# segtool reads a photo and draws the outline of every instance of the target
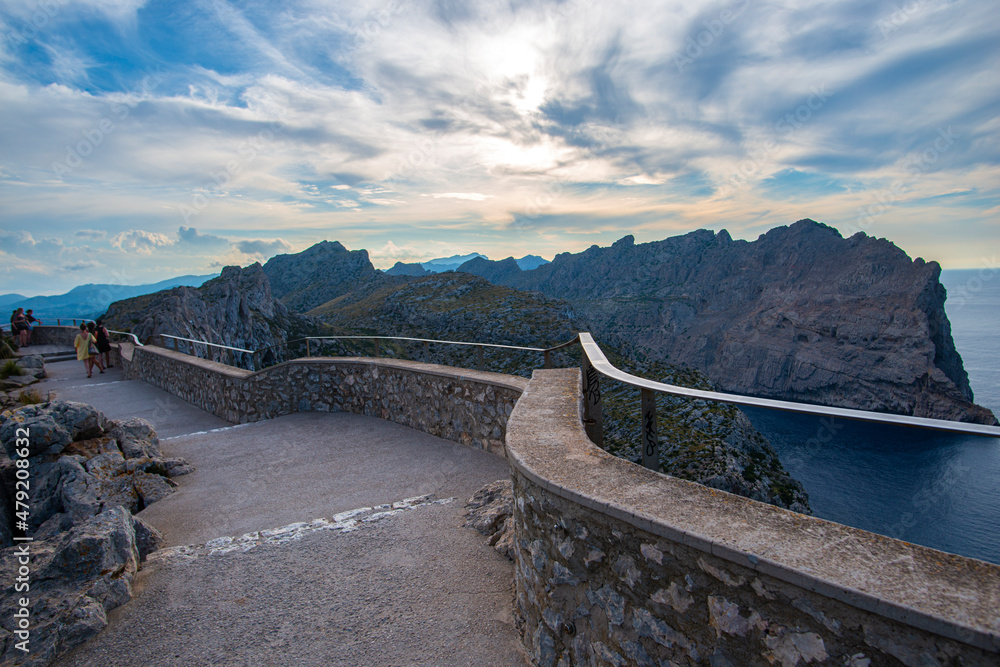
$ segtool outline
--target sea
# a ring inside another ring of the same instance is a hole
[[[866,424],[847,420],[831,420],[760,409],[744,409],[753,423],[771,442],[789,473],[803,484],[815,516],[944,551],[1000,564],[1000,438],[944,434],[920,429]],[[948,291],[946,309],[956,346],[964,361],[976,402],[1000,416],[1000,268],[943,271],[941,281]]]

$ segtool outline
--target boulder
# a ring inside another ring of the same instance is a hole
[[[0,415],[0,436],[8,455],[13,458],[18,429],[29,429],[29,456],[36,456],[43,453],[56,455],[74,440],[82,440],[103,436],[106,421],[102,414],[91,406],[81,403],[62,401],[53,401],[40,404],[24,406]]]
[[[38,379],[31,375],[12,375],[4,379],[0,380],[0,390],[5,391],[15,391],[23,388],[29,385],[36,383]]]
[[[130,599],[132,579],[139,566],[140,558],[134,519],[123,508],[113,508],[91,518],[67,532],[31,544],[32,568],[32,583],[29,608],[31,621],[31,653],[26,654],[15,648],[10,636],[15,628],[13,615],[7,612],[0,619],[0,626],[7,639],[0,663],[12,665],[47,665],[57,657],[97,634],[107,623],[107,612]],[[0,567],[6,572],[17,571],[18,545],[0,550]],[[18,599],[25,596],[11,586],[0,591],[0,606],[7,611],[19,608]]]
[[[44,361],[42,355],[29,355],[18,358],[17,362],[17,366],[21,368],[27,375],[38,379],[42,379],[46,377],[46,373],[44,367]]]
[[[157,458],[161,456],[158,439],[151,423],[142,418],[134,417],[123,420],[115,420],[110,432],[117,442],[120,449],[125,458],[129,459],[142,457]]]

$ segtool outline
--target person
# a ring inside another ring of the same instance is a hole
[[[42,322],[33,316],[33,309],[28,309],[25,313],[25,317],[28,327],[28,343],[30,346],[34,325],[42,325]]]
[[[92,369],[94,364],[99,368],[102,375],[105,371],[105,369],[100,356],[100,352],[98,349],[97,354],[91,353],[93,361],[92,362]],[[96,345],[97,340],[96,337],[96,325],[94,321],[89,321],[86,325],[88,332],[92,338],[92,343]]]
[[[91,343],[96,341],[89,331],[85,323],[80,323],[80,332],[75,338],[73,343],[77,353],[77,358],[85,363],[88,378],[92,377],[93,362],[93,358],[90,353],[90,347]]]
[[[112,368],[110,356],[111,346],[110,336],[108,331],[104,325],[102,319],[96,320],[96,330],[95,334],[98,357],[103,358],[104,368]]]
[[[18,308],[14,313],[11,320],[12,328],[12,335],[18,343],[19,347],[24,347],[28,346],[28,327],[23,308]]]

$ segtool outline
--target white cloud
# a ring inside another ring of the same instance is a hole
[[[249,255],[262,256],[269,257],[280,252],[286,252],[292,250],[292,245],[281,239],[265,240],[250,240],[238,241],[234,243],[234,247],[240,252]]]
[[[487,195],[479,193],[464,193],[453,192],[449,193],[442,193],[432,195],[436,199],[446,198],[475,201],[483,201],[493,197],[493,195]]]
[[[150,254],[154,249],[165,247],[172,245],[172,241],[165,235],[160,233],[134,229],[120,233],[111,239],[111,245],[125,252],[135,252],[141,254]]]

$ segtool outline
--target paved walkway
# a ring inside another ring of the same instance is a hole
[[[136,579],[134,600],[109,613],[109,626],[99,636],[53,663],[60,666],[119,665],[527,665],[527,661],[512,621],[513,566],[488,546],[479,534],[462,526],[464,501],[481,485],[509,474],[505,460],[378,419],[343,413],[304,413],[236,427],[141,381],[123,381],[118,368],[86,380],[82,362],[48,363],[50,378],[37,387],[57,398],[90,402],[110,417],[143,416],[154,423],[166,456],[183,456],[198,469],[179,479],[178,491],[140,513],[166,535],[167,547],[152,555]]]

